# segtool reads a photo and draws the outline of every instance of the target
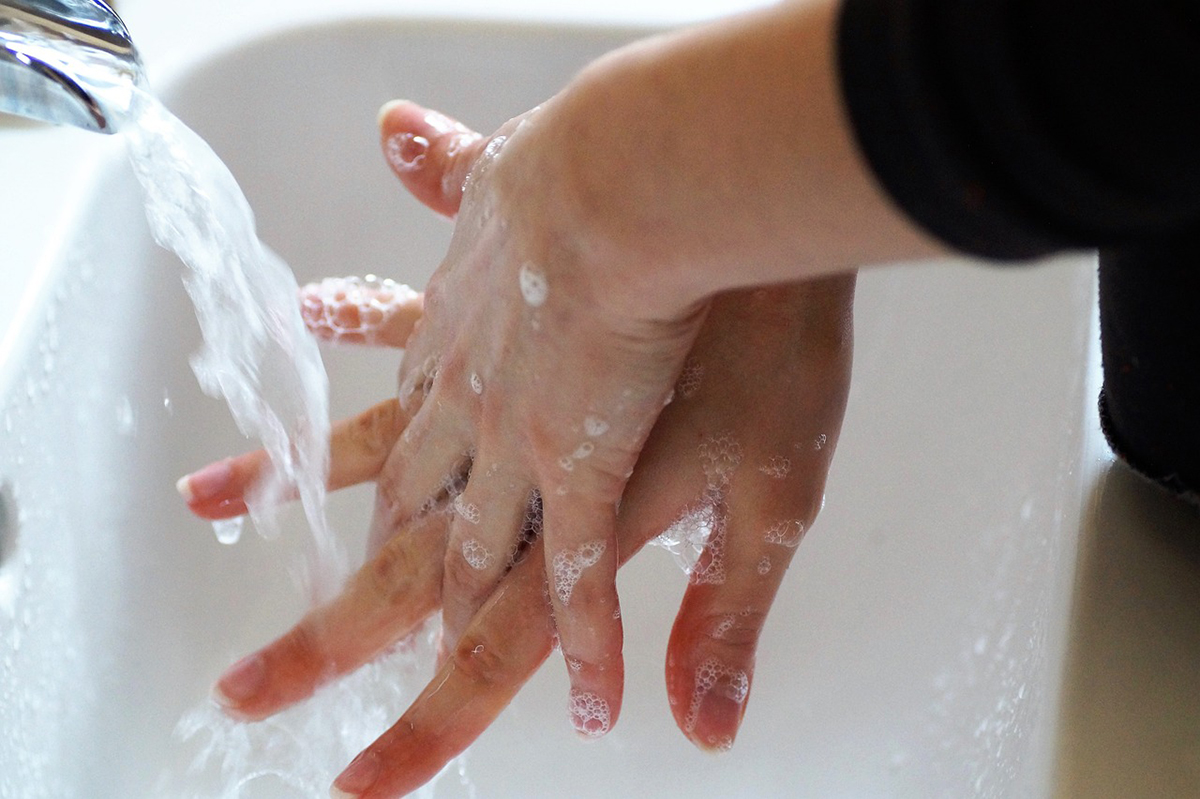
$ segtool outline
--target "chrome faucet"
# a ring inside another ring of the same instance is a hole
[[[131,108],[135,90],[142,81],[141,62],[124,24],[108,5],[100,0],[0,0],[0,110],[34,119],[106,133],[115,132]]]

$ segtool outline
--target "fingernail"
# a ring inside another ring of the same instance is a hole
[[[697,669],[691,702],[685,724],[686,732],[697,745],[710,751],[728,751],[732,746],[744,715],[749,689],[749,676],[747,672],[724,665],[714,659],[708,659]]]
[[[380,763],[376,753],[367,751],[360,754],[341,775],[336,778],[331,789],[331,798],[336,799],[344,799],[348,797],[357,797],[372,787],[378,778],[380,770]]]
[[[224,707],[234,708],[255,696],[262,688],[266,680],[266,671],[265,664],[259,655],[251,655],[237,662],[221,676],[214,687],[214,699]]]
[[[408,100],[398,99],[394,99],[383,104],[379,110],[377,116],[377,126],[382,126],[384,120],[389,113],[398,106],[408,103]]]
[[[579,689],[572,689],[569,698],[569,715],[573,726],[578,734],[586,740],[594,740],[607,734],[611,727],[611,712],[609,703],[597,694]]]
[[[191,503],[211,498],[227,488],[233,477],[233,471],[231,461],[227,459],[210,465],[182,478],[176,484],[177,490],[187,503]]]

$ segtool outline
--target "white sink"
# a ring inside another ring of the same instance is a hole
[[[621,574],[629,694],[619,726],[601,743],[582,745],[569,730],[563,664],[553,658],[469,755],[466,772],[479,797],[1034,797],[1054,794],[1062,717],[1089,736],[1086,712],[1060,713],[1079,532],[1104,455],[1096,431],[1092,262],[1082,256],[1034,269],[928,266],[865,274],[860,282],[853,394],[824,512],[800,552],[768,623],[746,721],[734,751],[718,758],[696,752],[673,727],[662,681],[665,641],[685,580],[667,553],[648,549]],[[248,533],[236,547],[218,545],[209,526],[191,517],[173,489],[175,478],[208,461],[245,448],[222,404],[202,396],[187,364],[199,337],[175,259],[153,246],[119,142],[106,142],[97,156],[102,164],[77,210],[63,212],[67,240],[33,292],[0,379],[0,796],[6,797],[153,797],[163,769],[183,769],[193,751],[171,737],[180,716],[203,700],[214,677],[236,657],[282,632],[304,608],[289,571],[306,540],[297,515],[283,539],[268,543]],[[610,28],[423,21],[384,17],[297,25],[216,48],[158,88],[168,106],[210,141],[238,177],[257,212],[262,236],[306,279],[369,272],[420,285],[439,261],[451,228],[407,198],[377,153],[374,112],[386,98],[408,97],[448,111],[484,131],[545,98],[587,60],[635,34]],[[394,391],[395,355],[327,350],[336,415],[346,415]],[[333,521],[358,552],[370,505],[369,487],[337,496]],[[458,779],[446,779],[438,796],[472,795]],[[1067,751],[1068,773],[1085,761]]]

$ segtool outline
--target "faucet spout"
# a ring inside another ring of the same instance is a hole
[[[124,23],[106,3],[99,0],[0,0],[0,110],[34,119],[105,133],[115,133],[131,109],[136,88],[142,83],[142,64]]]

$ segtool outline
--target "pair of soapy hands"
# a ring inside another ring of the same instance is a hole
[[[512,121],[489,139],[411,103],[394,103],[380,115],[384,154],[408,190],[434,211],[458,219],[449,252],[421,298],[389,283],[329,281],[303,290],[303,314],[313,333],[328,339],[404,348],[399,395],[333,427],[330,489],[375,480],[377,497],[367,560],[335,600],[310,612],[287,634],[232,667],[217,683],[216,696],[230,714],[250,720],[267,717],[387,651],[440,609],[444,625],[439,671],[407,712],[335,780],[334,795],[393,798],[421,786],[482,733],[559,643],[572,681],[567,714],[581,736],[603,736],[618,719],[623,686],[622,633],[615,577],[618,566],[684,516],[712,529],[695,566],[668,644],[666,680],[673,714],[684,733],[702,749],[731,747],[746,707],[758,637],[788,563],[819,510],[849,388],[853,275],[723,294],[696,303],[640,291],[633,273],[644,254],[623,252],[586,223],[543,177],[537,111]],[[244,513],[243,497],[269,463],[261,452],[212,464],[180,482],[193,512],[219,519]]]

